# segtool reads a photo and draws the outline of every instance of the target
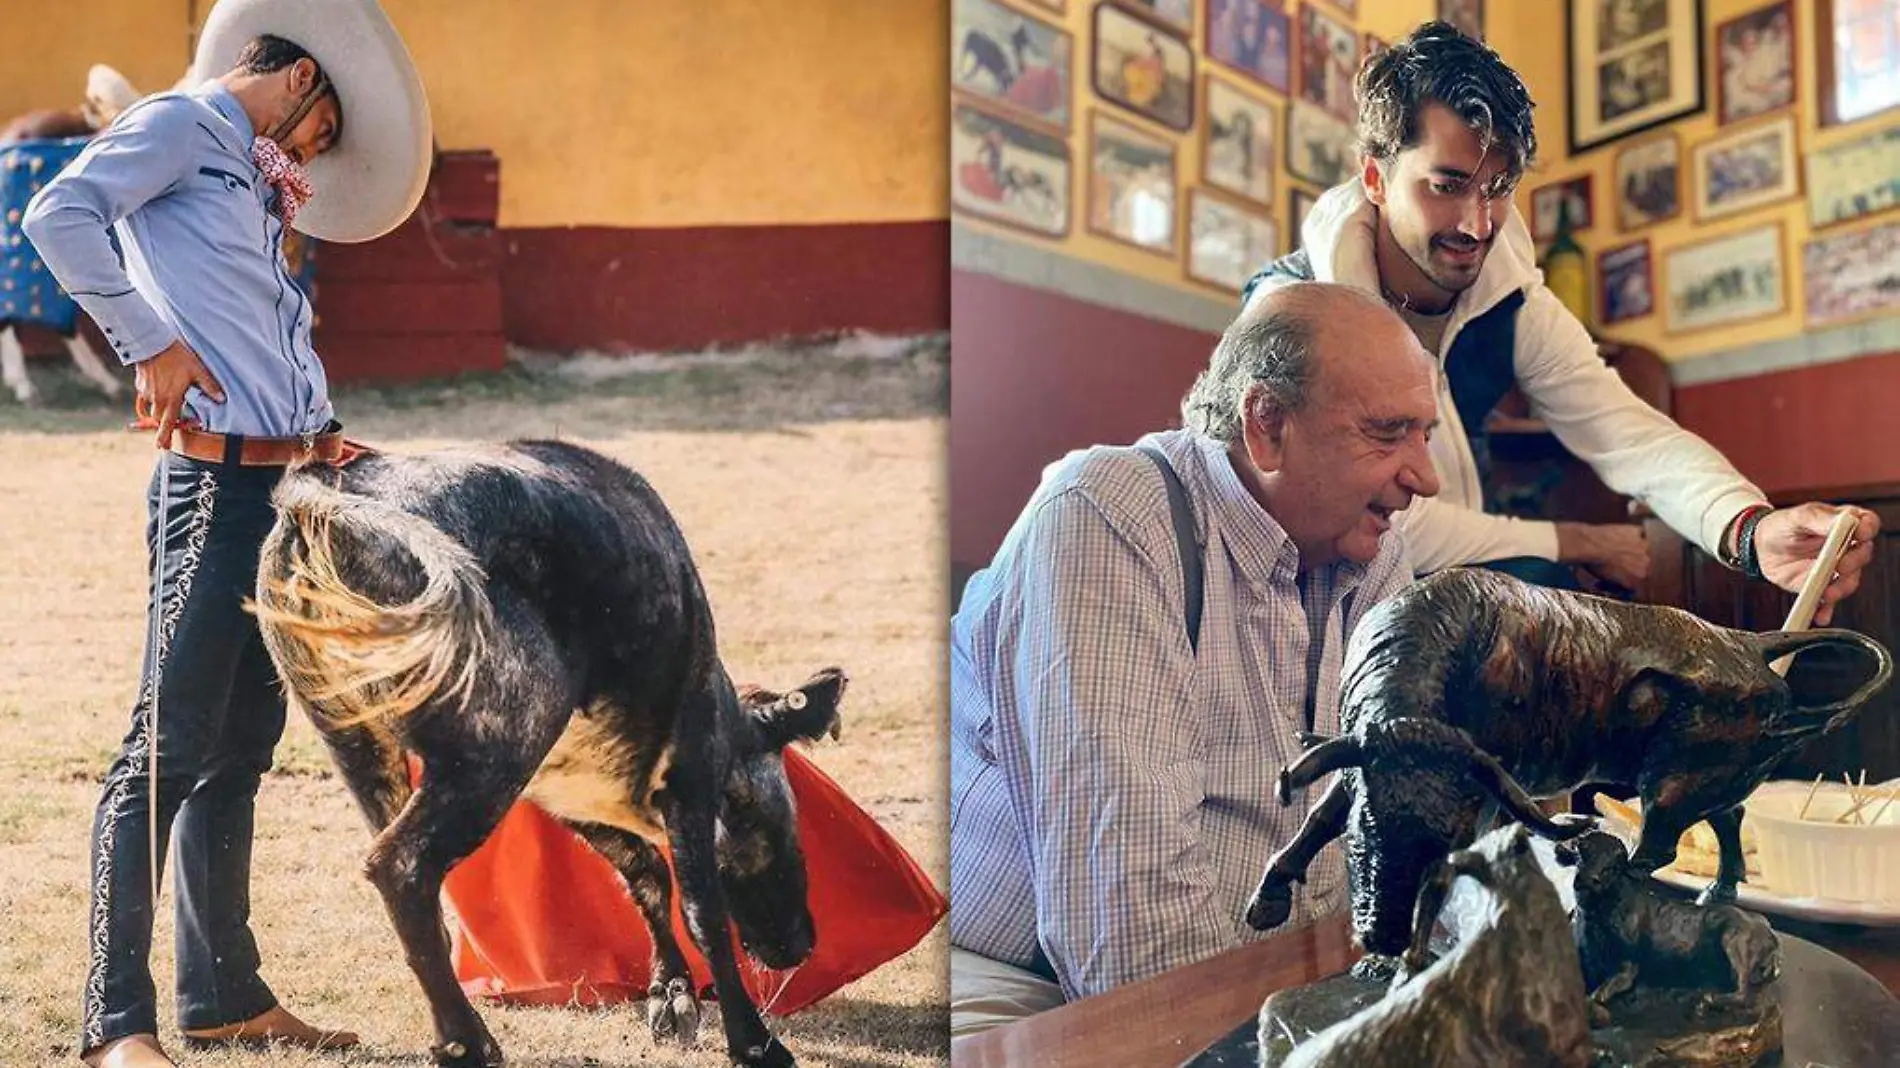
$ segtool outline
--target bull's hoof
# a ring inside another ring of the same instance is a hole
[[[1274,929],[1286,922],[1290,915],[1292,906],[1291,887],[1284,885],[1264,885],[1249,904],[1246,916],[1247,922],[1253,929],[1263,931]]]
[[[669,998],[665,986],[657,981],[650,985],[648,998],[646,1002],[646,1020],[651,1034],[657,1043],[672,1036],[677,1030],[677,1015],[672,1011]]]
[[[1707,906],[1717,904],[1732,904],[1736,902],[1738,897],[1735,885],[1727,884],[1718,879],[1707,886],[1697,897],[1696,904],[1700,906]]]
[[[684,977],[675,977],[663,985],[656,981],[650,986],[646,1009],[647,1023],[655,1041],[660,1042],[672,1037],[683,1047],[696,1045],[701,1019],[700,1005],[692,992],[690,981]]]
[[[499,1048],[492,1039],[484,1036],[483,1040],[473,1043],[457,1041],[451,1041],[432,1047],[431,1051],[434,1063],[444,1068],[503,1068],[504,1058]]]
[[[699,1002],[689,993],[679,993],[672,998],[670,1007],[678,1022],[677,1037],[680,1046],[689,1048],[696,1045],[701,1021],[701,1012]]]
[[[1354,978],[1380,984],[1389,984],[1399,972],[1401,965],[1399,957],[1376,953],[1367,953],[1351,967],[1350,973]]]
[[[789,1050],[774,1037],[768,1036],[763,1045],[750,1046],[742,1050],[731,1049],[733,1065],[737,1068],[795,1068],[796,1062]]]

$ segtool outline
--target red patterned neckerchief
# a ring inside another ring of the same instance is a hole
[[[252,144],[252,158],[264,178],[273,188],[277,195],[271,210],[289,227],[298,211],[312,198],[313,192],[306,171],[275,141],[265,137],[257,137]]]

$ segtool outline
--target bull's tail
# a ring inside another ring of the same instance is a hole
[[[1761,656],[1767,664],[1812,647],[1824,645],[1842,645],[1852,647],[1870,655],[1876,664],[1874,674],[1852,694],[1838,701],[1813,706],[1797,705],[1789,714],[1790,722],[1779,727],[1777,733],[1805,733],[1817,730],[1831,731],[1845,723],[1852,713],[1890,682],[1893,668],[1892,656],[1882,644],[1855,631],[1835,628],[1798,631],[1777,631],[1755,635]]]
[[[329,485],[316,472],[292,471],[276,491],[278,520],[263,548],[255,599],[251,604],[271,656],[295,703],[302,705],[318,727],[327,731],[400,718],[437,699],[467,702],[494,625],[483,572],[468,550],[426,519]],[[363,586],[399,587],[414,594],[377,595]],[[352,583],[346,575],[377,579]]]

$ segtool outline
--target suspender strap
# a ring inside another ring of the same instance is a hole
[[[1159,470],[1164,483],[1181,566],[1186,610],[1186,627],[1191,649],[1197,652],[1203,603],[1203,553],[1184,486],[1162,450],[1156,446],[1144,443],[1135,446],[1136,450],[1149,458]]]
[[[1159,470],[1164,483],[1183,576],[1187,634],[1191,649],[1198,653],[1198,642],[1203,603],[1203,550],[1199,542],[1193,516],[1183,484],[1162,450],[1150,444],[1139,444],[1133,448],[1150,459]],[[1052,963],[1038,940],[1027,970],[1052,982],[1060,982]]]

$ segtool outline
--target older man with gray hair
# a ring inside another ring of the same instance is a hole
[[[1436,420],[1434,366],[1406,324],[1377,300],[1344,286],[1306,282],[1265,296],[1230,326],[1183,403],[1184,429],[1147,435],[1132,448],[1095,447],[1052,465],[988,568],[972,578],[951,628],[951,905],[953,1034],[966,1034],[1203,958],[1256,936],[1244,921],[1244,907],[1271,852],[1297,829],[1304,813],[1274,802],[1273,771],[1296,755],[1300,730],[1333,730],[1344,643],[1366,611],[1410,580],[1411,570],[1391,515],[1439,489],[1426,446]],[[1317,916],[1342,905],[1343,866],[1336,854],[1317,863],[1295,901],[1296,916]]]

